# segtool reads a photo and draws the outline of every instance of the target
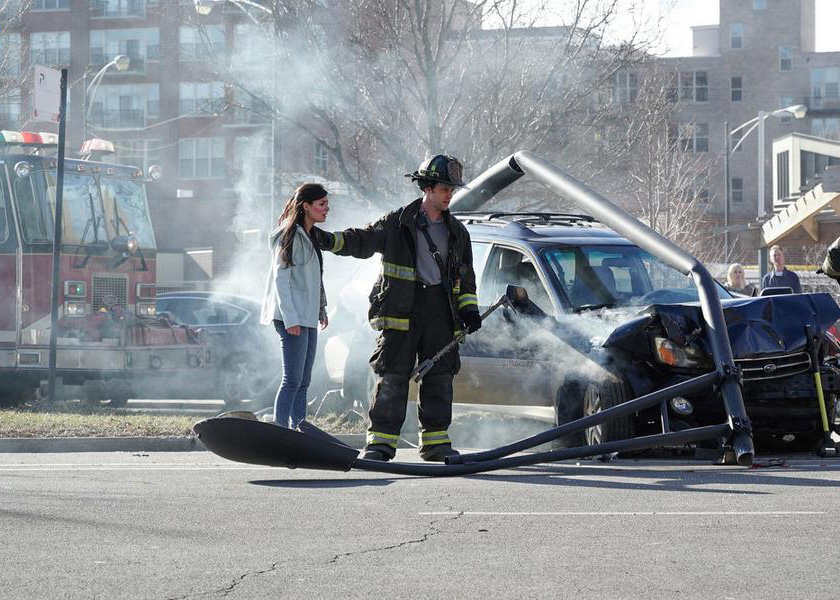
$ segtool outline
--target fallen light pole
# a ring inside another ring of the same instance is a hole
[[[232,460],[260,465],[347,471],[353,468],[372,471],[411,475],[444,476],[463,475],[513,467],[708,440],[721,440],[731,459],[744,467],[752,464],[754,451],[751,428],[741,393],[741,374],[734,361],[721,305],[711,275],[699,261],[616,205],[553,165],[529,152],[522,151],[504,159],[486,171],[455,195],[450,208],[458,210],[472,210],[526,174],[542,183],[639,246],[690,277],[696,286],[714,362],[713,371],[496,449],[453,457],[447,465],[391,463],[361,459],[357,451],[306,422],[299,432],[259,421],[252,416],[223,415],[196,423],[193,429],[207,449]],[[727,417],[721,424],[579,447],[515,456],[510,455],[666,401],[675,397],[710,388],[720,389]]]

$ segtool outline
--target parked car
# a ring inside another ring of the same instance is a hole
[[[221,293],[185,291],[158,294],[156,301],[157,316],[168,316],[177,323],[199,328],[212,345],[211,370],[212,376],[203,381],[181,379],[178,395],[187,397],[222,398],[228,406],[239,406],[242,401],[249,401],[254,409],[270,405],[273,401],[282,371],[278,338],[273,329],[259,324],[261,303],[256,299]]]
[[[455,380],[456,405],[521,415],[560,425],[713,369],[695,284],[685,275],[586,215],[536,213],[462,213],[455,215],[464,222],[471,235],[480,306],[488,307],[511,285],[526,289],[528,300],[517,309],[496,311],[476,334],[468,336],[461,349],[462,368]],[[840,309],[828,294],[793,294],[754,298],[736,298],[722,286],[718,287],[735,359],[742,372],[744,400],[757,436],[816,441],[822,434],[813,371],[820,368],[832,427],[840,423],[838,396],[840,386],[833,363],[840,347],[824,332],[840,318]],[[672,400],[662,407],[647,410],[559,440],[565,447],[722,422],[725,417],[717,389],[708,389],[704,394]],[[373,376],[367,362],[376,334],[358,320],[357,326],[326,342],[328,371],[348,399],[365,406],[372,393]],[[806,324],[816,339],[817,366],[810,358]]]

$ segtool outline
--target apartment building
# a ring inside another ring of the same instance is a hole
[[[804,119],[796,119],[788,114],[768,117],[765,121],[764,205],[767,212],[772,213],[774,199],[773,189],[784,196],[789,191],[773,185],[771,147],[774,139],[795,133],[840,140],[840,52],[815,52],[815,0],[719,0],[720,20],[718,25],[693,27],[693,56],[660,59],[661,64],[678,72],[678,92],[682,105],[674,120],[690,124],[693,151],[707,153],[715,160],[715,172],[708,182],[709,214],[712,219],[722,220],[724,211],[724,155],[727,123],[731,130],[756,117],[760,111],[767,112],[802,103],[809,109]],[[758,137],[754,130],[730,156],[730,205],[733,223],[755,221],[758,213]],[[754,232],[741,233],[744,247],[757,248]],[[747,127],[730,139],[731,146],[736,145]]]
[[[67,153],[77,153],[84,139],[98,137],[114,141],[117,151],[116,161],[145,168],[158,163],[164,168],[162,179],[148,187],[159,254],[159,281],[209,279],[229,269],[243,245],[265,243],[265,231],[270,230],[288,192],[300,179],[314,176],[328,180],[334,175],[327,149],[304,136],[292,134],[255,108],[212,75],[215,65],[249,42],[250,16],[233,4],[220,3],[207,15],[198,15],[193,0],[26,0],[20,20],[8,22],[0,41],[11,58],[0,64],[0,74],[8,81],[18,80],[15,87],[6,86],[0,96],[0,129],[56,131],[55,125],[32,121],[29,96],[31,64],[68,68]],[[118,54],[130,57],[129,67],[121,72],[113,65],[101,72]],[[279,182],[273,187],[269,174],[275,164]]]

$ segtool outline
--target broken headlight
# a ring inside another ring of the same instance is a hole
[[[654,344],[655,355],[658,361],[667,365],[680,368],[711,368],[713,364],[710,356],[701,350],[694,347],[680,345],[666,338],[660,337],[654,337]]]

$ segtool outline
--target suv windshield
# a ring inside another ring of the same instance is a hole
[[[616,307],[689,302],[698,300],[698,294],[692,279],[638,247],[617,245],[613,246],[562,246],[546,248],[542,252],[550,271],[566,298],[575,310],[589,309],[603,306]],[[725,299],[733,296],[718,284],[718,296]]]

